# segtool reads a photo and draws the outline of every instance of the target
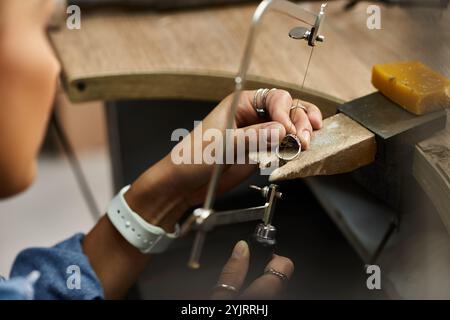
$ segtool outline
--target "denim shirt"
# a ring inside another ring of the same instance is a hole
[[[83,234],[76,234],[70,238],[50,248],[32,248],[26,249],[19,254],[16,258],[11,271],[10,280],[2,280],[0,277],[0,299],[45,299],[104,299],[103,289],[99,280],[92,268],[87,256],[83,253],[82,248]]]

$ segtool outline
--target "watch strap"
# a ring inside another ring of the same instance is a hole
[[[129,207],[124,197],[124,195],[130,187],[126,186],[113,198],[109,205],[107,212],[108,218],[122,236],[132,245],[145,254],[160,253],[166,251],[169,246],[174,239],[178,238],[179,234],[179,227],[177,224],[175,233],[169,234],[160,227],[151,224],[146,221]]]

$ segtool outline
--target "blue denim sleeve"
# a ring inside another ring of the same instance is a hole
[[[104,299],[103,289],[97,276],[91,266],[87,256],[83,252],[82,248],[83,234],[76,234],[70,238],[50,248],[30,248],[23,251],[18,255],[13,265],[10,277],[12,279],[16,277],[25,277],[33,271],[39,271],[40,277],[34,285],[34,298],[43,300],[58,299],[75,299],[79,300]]]
[[[21,277],[14,278],[8,281],[7,281],[0,277],[0,300],[32,300],[34,296],[34,291],[33,287],[35,283],[27,278]]]

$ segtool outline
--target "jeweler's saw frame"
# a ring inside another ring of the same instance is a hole
[[[263,236],[275,234],[275,229],[271,224],[276,200],[282,196],[275,185],[259,189],[266,200],[266,204],[258,207],[240,209],[221,212],[214,211],[213,207],[224,164],[215,163],[209,184],[203,208],[196,209],[183,225],[181,229],[183,235],[193,228],[197,230],[189,262],[189,266],[193,268],[199,268],[199,261],[207,232],[216,226],[254,220],[263,220],[258,232]],[[311,13],[302,8],[297,4],[284,0],[264,0],[258,6],[253,16],[238,74],[235,78],[235,88],[232,102],[225,129],[226,138],[223,142],[225,147],[226,141],[230,141],[230,130],[234,120],[238,103],[245,84],[259,26],[265,13],[273,11],[286,15],[309,26],[307,27],[296,27],[290,31],[289,36],[294,39],[302,39],[307,41],[308,46],[314,47],[316,43],[324,41],[324,36],[320,33],[325,13],[326,3],[322,4],[318,14]]]

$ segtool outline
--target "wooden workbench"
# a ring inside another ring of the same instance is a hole
[[[207,100],[219,100],[232,90],[232,79],[238,68],[251,18],[256,5],[252,4],[168,13],[136,12],[100,12],[83,14],[81,30],[70,30],[63,28],[51,34],[51,39],[62,62],[65,81],[71,99],[77,101],[140,98],[185,98]],[[305,87],[342,100],[349,100],[375,91],[370,82],[372,64],[401,60],[418,59],[449,77],[450,71],[448,60],[450,53],[450,19],[447,12],[443,15],[431,10],[403,10],[395,7],[381,10],[382,30],[369,30],[366,25],[366,5],[360,3],[354,10],[347,12],[342,11],[343,1],[329,2],[323,33],[327,39],[315,49]],[[296,21],[276,13],[268,13],[263,23],[250,71],[251,79],[277,87],[298,88],[303,78],[309,51],[305,43],[290,39],[287,34],[291,28],[300,25]],[[317,12],[318,2],[301,4],[308,10]]]
[[[172,127],[186,127],[186,118],[199,119],[219,100],[232,91],[233,78],[238,68],[251,17],[256,4],[171,12],[83,12],[81,30],[68,30],[63,28],[49,35],[63,68],[63,82],[71,100],[77,102],[97,100],[108,101],[109,137],[113,155],[116,188],[131,181],[137,174],[170,150],[170,144],[164,144]],[[288,37],[289,29],[298,25],[297,21],[272,13],[268,14],[262,27],[251,67],[248,88],[275,87],[288,89],[292,94],[316,103],[326,116],[333,114],[337,103],[359,97],[375,91],[370,82],[372,64],[404,60],[420,60],[450,78],[450,21],[449,10],[443,13],[428,9],[413,9],[405,10],[395,7],[381,10],[382,30],[369,30],[366,25],[367,5],[362,3],[348,13],[341,10],[345,1],[334,1],[329,3],[323,32],[327,40],[315,49],[304,90],[300,90],[310,49],[303,44]],[[447,233],[436,212],[421,207],[421,211],[416,207],[405,218],[396,243],[387,247],[380,262],[390,280],[389,295],[404,297],[450,297],[450,285],[429,280],[443,274],[447,277],[450,264],[450,249]],[[379,218],[377,212],[387,217],[380,227],[382,233],[389,218],[384,207],[375,202],[369,216],[364,216],[364,211],[368,210],[365,201],[355,205],[355,197],[346,199],[359,212],[353,212],[354,224],[349,223],[344,232],[351,243],[370,236],[370,232],[364,232],[367,226],[376,231],[374,220]],[[174,109],[178,114],[170,123],[154,121],[148,127],[148,119],[161,119],[173,115]],[[319,3],[302,3],[307,10],[317,12]],[[376,248],[377,244],[370,238],[365,250]],[[425,278],[410,284],[408,277],[421,277]],[[330,198],[338,196],[334,192],[343,187],[338,182]],[[350,230],[354,225],[363,225],[357,232]],[[162,132],[162,125],[173,126]],[[137,140],[144,135],[147,141]],[[166,98],[173,102],[162,103]]]

